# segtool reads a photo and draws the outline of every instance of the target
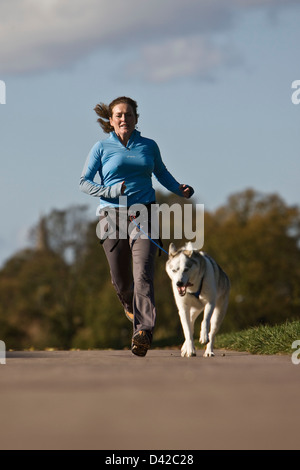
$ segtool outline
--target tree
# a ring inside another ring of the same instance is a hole
[[[40,252],[32,250],[25,250],[18,253],[7,262],[0,273],[0,322],[7,347],[12,349],[33,347],[42,348],[49,346],[64,347],[69,347],[68,338],[71,328],[65,303],[65,286],[68,281],[68,268],[62,259],[50,251]]]
[[[44,248],[52,251],[60,256],[71,264],[77,261],[82,254],[85,246],[85,240],[89,222],[87,214],[88,207],[85,205],[75,205],[63,210],[53,209],[48,216],[42,216],[36,225],[30,230],[30,238],[36,249]]]

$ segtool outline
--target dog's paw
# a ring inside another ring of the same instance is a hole
[[[189,343],[185,342],[182,347],[181,350],[181,357],[191,357],[196,356],[196,351],[193,345]]]
[[[186,352],[181,352],[181,357],[195,357],[196,355],[196,353],[194,352],[188,352],[190,353]]]
[[[215,356],[214,352],[210,351],[205,351],[205,354],[204,352],[203,357],[213,357]]]

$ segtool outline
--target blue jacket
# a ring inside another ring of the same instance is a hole
[[[119,207],[119,197],[121,193],[122,182],[125,181],[126,188],[124,196],[127,196],[127,205],[130,206],[134,204],[147,204],[155,201],[155,192],[152,186],[152,173],[162,185],[170,191],[178,195],[182,195],[179,189],[179,184],[167,169],[162,160],[159,148],[155,141],[141,136],[140,132],[135,130],[132,134],[126,147],[119,140],[115,132],[111,132],[108,138],[102,141],[98,141],[92,148],[88,156],[87,161],[80,179],[80,189],[84,192],[93,196],[100,197],[101,207],[110,206]],[[99,184],[93,181],[98,172],[100,179]]]

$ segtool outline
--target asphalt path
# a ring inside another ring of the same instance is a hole
[[[99,450],[141,450],[288,449],[300,449],[299,428],[300,419],[299,406],[300,365],[293,365],[290,356],[258,356],[241,353],[217,350],[215,358],[203,358],[201,351],[194,358],[180,358],[180,350],[150,350],[145,358],[134,357],[130,351],[104,350],[86,351],[58,351],[6,352],[6,364],[0,364],[0,417],[0,450],[55,450]]]

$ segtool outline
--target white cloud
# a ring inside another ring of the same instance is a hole
[[[129,67],[131,77],[136,74],[147,80],[158,82],[164,82],[175,78],[188,77],[211,78],[211,75],[218,67],[230,65],[240,62],[238,55],[228,48],[215,45],[205,37],[197,35],[195,36],[181,37],[164,41],[166,42],[146,45],[141,50],[139,59]]]
[[[77,61],[96,50],[112,47],[116,50],[121,51],[129,47],[138,52],[147,60],[153,65],[152,79],[159,80],[182,75],[184,66],[191,74],[204,75],[219,64],[227,63],[228,58],[223,50],[214,45],[210,39],[204,39],[216,32],[221,32],[232,28],[240,11],[261,7],[285,7],[295,3],[295,0],[189,0],[38,0],[0,0],[0,54],[1,74],[15,74],[39,71],[67,66]],[[168,55],[164,64],[162,54],[157,44],[158,40],[162,41],[162,48]],[[190,52],[187,46],[191,46],[196,49]]]

